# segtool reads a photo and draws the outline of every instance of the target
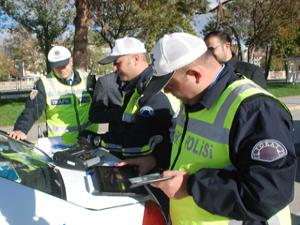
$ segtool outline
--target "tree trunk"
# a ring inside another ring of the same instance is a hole
[[[269,49],[269,52],[267,61],[265,69],[265,74],[264,74],[266,81],[267,79],[271,65],[272,59],[273,50],[273,46],[272,43]]]
[[[248,45],[247,56],[247,61],[249,64],[252,54],[253,50],[253,46],[250,44]]]
[[[288,83],[288,74],[289,72],[287,60],[284,60],[285,73],[286,77],[286,83]]]
[[[46,69],[46,74],[50,73],[52,69],[51,68],[50,64],[48,60],[48,54],[51,48],[51,45],[53,41],[53,39],[49,34],[49,32],[48,25],[46,24],[43,29],[44,31],[44,36],[39,34],[37,35],[40,45],[41,48],[45,57]]]
[[[231,29],[234,35],[234,36],[236,39],[238,47],[238,59],[241,61],[243,61],[243,53],[241,47],[240,39],[239,36],[234,28],[235,27],[229,26]]]
[[[76,16],[74,20],[75,30],[74,40],[74,44],[73,57],[74,67],[78,69],[82,69],[86,71],[88,67],[89,58],[88,45],[88,30],[90,25],[91,19],[89,12],[89,1],[87,0],[77,0],[75,1],[76,9]]]

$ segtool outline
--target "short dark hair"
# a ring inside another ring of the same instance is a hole
[[[211,37],[215,37],[220,38],[218,39],[224,43],[230,43],[230,46],[232,41],[232,40],[229,34],[223,31],[212,31],[205,35],[204,40],[205,41]]]

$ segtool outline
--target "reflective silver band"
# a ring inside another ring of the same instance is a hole
[[[243,223],[243,221],[231,220],[230,220],[228,224],[229,225],[242,225]]]
[[[134,122],[135,120],[135,115],[124,112],[122,116],[122,121],[130,123],[130,122]]]
[[[273,215],[270,219],[269,219],[267,224],[270,225],[281,225],[280,222],[279,217],[278,219],[278,214]]]
[[[212,140],[213,141],[221,143],[228,143],[229,135],[229,129],[223,127],[228,110],[239,93],[251,88],[256,87],[254,84],[248,84],[248,83],[242,85],[238,87],[233,91],[230,94],[221,107],[219,111],[213,124],[191,118],[189,118],[189,122],[188,125],[187,130],[198,135]],[[177,123],[179,126],[184,127],[184,120],[179,119],[178,118]]]
[[[50,132],[55,133],[61,133],[72,132],[76,132],[80,131],[78,130],[78,126],[69,126],[64,128],[62,127],[57,127],[50,124],[50,126],[48,123],[48,128]],[[87,128],[92,124],[91,122],[87,122],[87,123],[80,125],[80,130],[83,130]]]
[[[163,141],[163,137],[160,135],[154,135],[156,136],[152,136],[149,140],[149,142],[148,144],[141,147],[134,147],[122,148],[122,146],[120,145],[115,144],[111,143],[105,143],[105,148],[107,148],[109,150],[114,151],[121,152],[125,154],[143,154],[152,152],[157,144],[161,143]]]
[[[49,90],[47,94],[48,97],[62,96],[64,95],[73,94],[80,95],[84,94],[88,94],[88,93],[84,87],[79,89],[80,88],[74,88],[72,93],[70,90],[62,90],[55,88],[58,86],[54,83],[58,81],[55,81],[56,78],[48,77],[47,77],[47,80],[50,87],[47,87],[52,89],[52,91]]]

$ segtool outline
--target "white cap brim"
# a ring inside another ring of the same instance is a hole
[[[52,69],[56,69],[54,68],[65,66],[69,64],[70,60],[70,58],[67,59],[55,62],[49,62]]]
[[[104,65],[114,62],[118,57],[121,57],[119,56],[110,56],[112,55],[108,56],[104,58],[99,61],[99,64]]]

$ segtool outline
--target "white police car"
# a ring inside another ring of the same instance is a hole
[[[113,172],[113,176],[106,171],[101,170],[97,171],[90,169],[86,171],[70,169],[59,167],[53,164],[45,154],[31,144],[8,138],[4,131],[0,131],[0,224],[17,224],[32,225],[37,224],[46,225],[50,224],[61,225],[110,224],[151,225],[149,224],[161,225],[166,224],[161,210],[150,191],[139,189],[128,189],[123,183],[112,181],[112,177],[118,178],[122,175]],[[103,181],[99,180],[99,176],[106,177]],[[100,186],[110,183],[107,187]]]

